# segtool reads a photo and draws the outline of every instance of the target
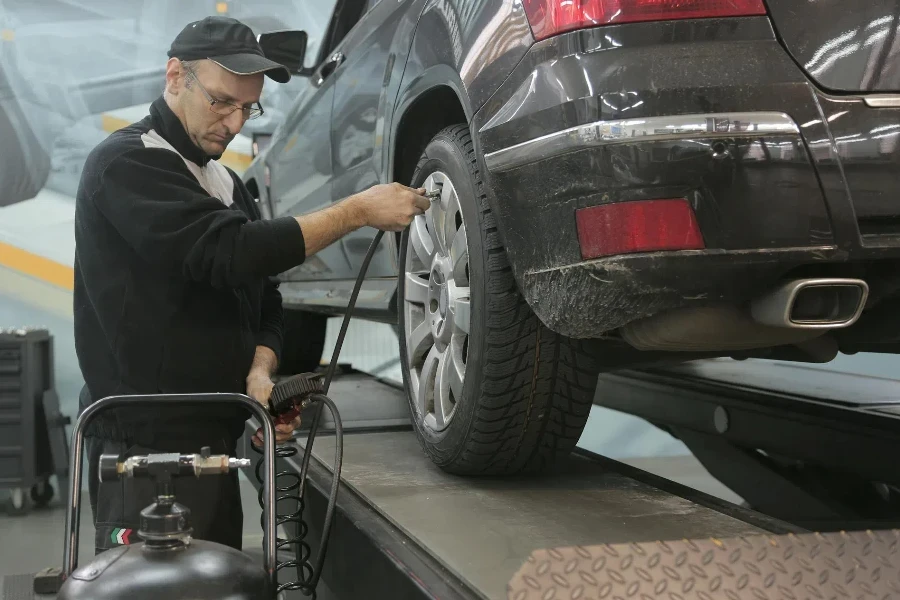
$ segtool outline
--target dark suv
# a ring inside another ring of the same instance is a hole
[[[587,420],[600,371],[721,356],[828,362],[840,352],[897,352],[900,329],[896,302],[900,280],[900,167],[900,63],[896,51],[900,1],[832,0],[339,0],[316,62],[282,125],[245,175],[267,216],[308,213],[380,182],[396,181],[441,191],[441,200],[402,235],[384,237],[358,301],[360,316],[398,325],[402,365],[416,432],[437,465],[456,473],[504,473],[536,469],[571,451]],[[309,370],[321,357],[325,314],[341,314],[374,230],[361,230],[283,275],[282,293],[290,312],[286,370]]]

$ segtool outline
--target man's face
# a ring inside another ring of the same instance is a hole
[[[210,109],[210,97],[218,101],[213,108],[223,113],[235,108],[224,103],[240,107],[254,107],[260,98],[264,82],[264,74],[240,76],[230,72],[209,60],[203,60],[189,71],[182,66],[183,75],[180,82],[176,103],[180,110],[176,111],[194,143],[210,156],[221,155],[231,141],[240,131],[246,119],[242,110],[237,109],[229,114],[219,114]]]

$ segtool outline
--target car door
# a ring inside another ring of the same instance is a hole
[[[411,37],[397,30],[412,0],[370,0],[367,13],[348,35],[339,49],[343,62],[336,74],[334,104],[332,114],[331,141],[333,176],[332,197],[336,201],[382,182],[381,149],[385,123],[385,108],[393,101],[403,68],[404,54],[398,57],[396,42],[398,37]],[[354,273],[360,268],[368,248],[377,231],[373,228],[365,227],[347,236],[341,241],[348,261]],[[368,278],[396,276],[396,261],[392,236],[385,236],[369,267]]]
[[[340,61],[324,44],[321,54],[322,58],[310,76],[294,76],[291,84],[298,86],[297,96],[282,125],[272,140],[265,164],[269,168],[270,202],[273,216],[300,216],[326,207],[332,203],[332,177],[330,123],[334,94],[334,72]],[[340,243],[335,243],[309,258],[301,265],[281,275],[283,281],[303,281],[351,278],[353,273]],[[339,15],[342,2],[337,2],[335,16]]]

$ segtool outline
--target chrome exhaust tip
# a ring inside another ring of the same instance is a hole
[[[867,283],[859,279],[833,278],[810,278],[787,281],[764,295],[751,302],[751,315],[758,323],[779,327],[815,329],[832,329],[850,326],[858,320],[865,306],[869,291]]]

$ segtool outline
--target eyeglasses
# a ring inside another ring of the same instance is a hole
[[[209,107],[212,112],[224,116],[230,115],[237,110],[241,110],[245,119],[250,120],[255,119],[263,115],[264,111],[260,104],[257,102],[255,107],[248,107],[238,106],[232,103],[212,97],[199,80],[195,72],[191,69],[182,63],[186,71],[193,79],[206,97],[209,102]]]

